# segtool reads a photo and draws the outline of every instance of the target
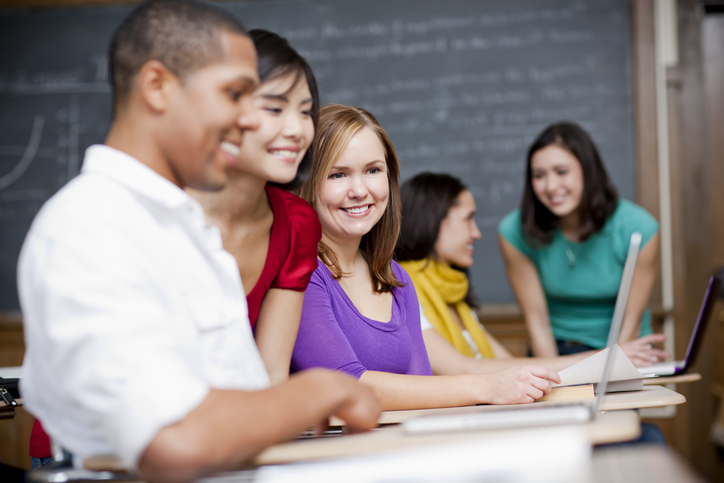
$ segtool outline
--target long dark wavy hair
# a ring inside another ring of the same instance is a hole
[[[526,177],[521,206],[521,217],[523,230],[530,243],[539,246],[546,246],[551,242],[558,224],[558,217],[548,210],[535,195],[532,184],[531,159],[536,152],[550,145],[556,145],[570,152],[579,162],[582,169],[584,186],[579,208],[580,220],[579,241],[584,241],[603,228],[607,220],[614,212],[618,203],[617,191],[606,171],[597,148],[587,132],[577,125],[569,122],[560,122],[549,126],[542,132],[529,148],[527,155]]]
[[[442,222],[447,216],[451,208],[456,205],[459,195],[468,189],[459,179],[446,174],[427,172],[422,172],[407,180],[401,187],[402,213],[402,219],[401,228],[395,251],[395,258],[398,262],[431,259],[437,258],[435,251],[435,244],[438,238]],[[465,300],[471,307],[478,307],[479,303],[470,284]],[[469,276],[468,269],[464,267],[452,267],[463,272]]]
[[[312,116],[314,127],[316,132],[320,102],[318,87],[313,71],[305,59],[290,45],[286,39],[272,32],[261,29],[255,29],[248,32],[256,47],[258,60],[257,64],[260,80],[262,84],[294,73],[295,79],[289,88],[290,92],[302,79],[306,80],[312,99]],[[268,184],[288,190],[293,190],[301,187],[307,180],[311,170],[314,146],[310,145],[298,168],[295,178],[287,184],[270,183]]]

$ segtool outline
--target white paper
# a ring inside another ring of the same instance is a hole
[[[609,349],[605,349],[569,367],[558,372],[562,380],[561,384],[554,384],[554,387],[559,386],[566,386],[582,384],[599,383],[602,378],[605,364]],[[643,375],[640,373],[618,345],[614,344],[611,349],[613,352],[613,360],[611,374],[609,378],[609,382],[637,379],[643,379]]]

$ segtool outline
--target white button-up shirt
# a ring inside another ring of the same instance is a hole
[[[254,342],[248,319],[246,301],[235,259],[223,249],[218,229],[206,223],[202,207],[182,190],[134,158],[107,146],[98,145],[88,148],[81,174],[52,197],[36,216],[22,248],[18,269],[18,286],[25,327],[26,352],[21,389],[26,407],[41,420],[50,437],[81,459],[98,454],[116,454],[127,465],[135,466],[142,452],[161,428],[181,420],[204,400],[210,388],[254,390],[268,387],[269,379]]]

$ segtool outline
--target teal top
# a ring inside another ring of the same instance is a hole
[[[556,340],[574,341],[596,348],[605,347],[631,234],[636,231],[642,234],[642,247],[658,230],[658,223],[646,210],[627,200],[620,200],[616,209],[601,230],[582,243],[570,242],[557,228],[552,242],[546,246],[535,248],[527,241],[522,228],[520,210],[516,210],[506,216],[498,226],[498,233],[513,246],[532,260],[538,271],[547,303],[552,331]],[[642,318],[640,335],[651,334],[651,314],[647,308]]]

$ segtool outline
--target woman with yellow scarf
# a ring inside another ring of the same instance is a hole
[[[467,270],[473,263],[473,243],[482,237],[475,221],[476,206],[473,195],[457,178],[443,174],[421,173],[407,181],[401,188],[403,217],[401,230],[395,254],[398,262],[409,274],[415,287],[421,307],[423,337],[434,374],[487,373],[526,363],[534,363],[558,371],[593,354],[593,351],[570,355],[546,358],[515,358],[493,337],[483,328],[471,307],[476,307],[469,285]],[[663,341],[666,336],[653,334],[620,345],[630,359],[655,362],[669,355],[650,346]]]

